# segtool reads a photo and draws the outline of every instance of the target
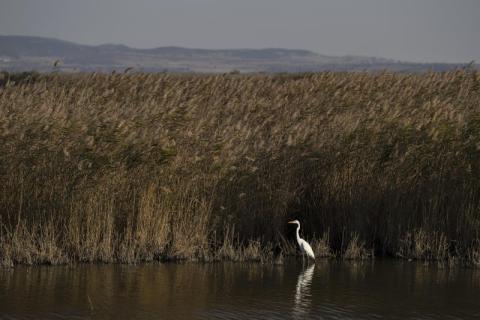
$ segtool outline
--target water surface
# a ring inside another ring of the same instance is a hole
[[[254,263],[221,263],[209,264],[187,263],[148,264],[132,266],[120,265],[92,265],[49,267],[17,267],[13,269],[0,269],[0,318],[5,319],[308,319],[373,319],[377,318],[400,319],[480,319],[480,270],[443,268],[430,264],[385,260],[361,263],[357,262],[317,261],[316,265],[303,266],[301,261],[292,260],[280,265],[265,265]]]

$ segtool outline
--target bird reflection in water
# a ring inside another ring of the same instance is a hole
[[[295,302],[293,310],[293,317],[296,319],[303,319],[308,312],[310,308],[311,302],[311,284],[314,272],[315,265],[313,264],[306,269],[305,269],[299,274],[296,287],[295,298]]]

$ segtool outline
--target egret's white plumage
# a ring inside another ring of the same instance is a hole
[[[310,258],[314,260],[315,260],[315,256],[313,251],[311,247],[308,242],[307,243],[304,239],[300,238],[299,233],[300,227],[300,223],[298,220],[294,220],[287,223],[293,224],[297,224],[296,235],[297,242],[299,246],[303,256],[303,254],[305,254]]]

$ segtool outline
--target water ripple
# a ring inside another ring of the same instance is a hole
[[[480,289],[479,272],[475,270],[459,269],[446,270],[420,264],[394,261],[377,261],[373,263],[346,263],[321,261],[305,266],[296,261],[288,261],[281,266],[233,263],[201,264],[151,264],[134,266],[104,265],[93,265],[70,267],[41,267],[0,270],[0,319],[231,319],[384,319],[480,319]]]

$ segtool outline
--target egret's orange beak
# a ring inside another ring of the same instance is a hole
[[[296,223],[294,221],[290,221],[287,223],[291,224]]]

